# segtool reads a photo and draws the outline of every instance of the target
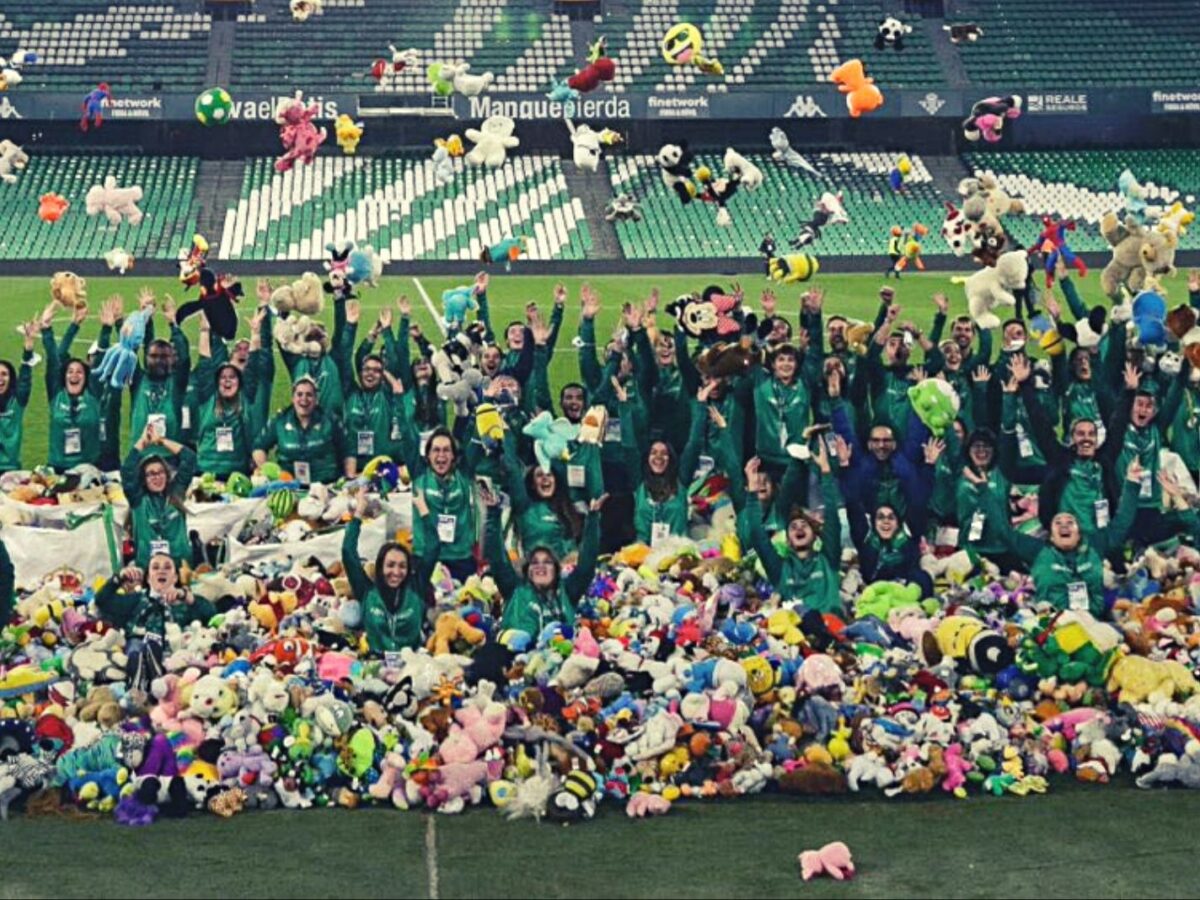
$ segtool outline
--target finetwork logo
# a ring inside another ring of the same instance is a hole
[[[947,102],[935,92],[928,92],[925,96],[919,103],[920,107],[924,109],[930,116],[934,116]]]
[[[797,95],[792,105],[785,113],[785,117],[810,118],[827,117],[826,113],[812,95]]]

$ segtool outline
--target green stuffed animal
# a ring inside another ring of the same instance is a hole
[[[893,609],[920,608],[921,588],[915,584],[905,585],[889,581],[880,581],[868,585],[855,603],[855,618],[860,619],[871,615],[885,622]]]
[[[914,411],[934,436],[943,435],[957,417],[960,407],[960,399],[956,391],[948,382],[935,378],[927,378],[907,390]]]

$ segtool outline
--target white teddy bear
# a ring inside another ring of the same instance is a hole
[[[103,185],[94,185],[88,191],[85,198],[86,208],[88,216],[103,213],[112,225],[119,225],[123,218],[131,225],[139,225],[145,215],[136,204],[143,199],[143,190],[139,185],[126,188],[119,188],[115,177],[110,175],[106,177]]]
[[[467,97],[477,96],[490,86],[494,80],[494,73],[486,72],[480,75],[469,75],[470,65],[466,62],[455,64],[443,64],[440,75],[443,79],[452,81],[455,90]]]
[[[480,130],[467,129],[464,135],[476,145],[466,156],[466,161],[473,165],[485,164],[490,167],[499,167],[504,163],[507,150],[519,146],[519,139],[514,136],[515,122],[507,116],[496,115],[490,117],[483,122]]]
[[[0,179],[9,184],[14,184],[17,180],[16,173],[25,169],[29,161],[29,156],[23,149],[10,140],[0,140]]]
[[[577,168],[593,172],[597,171],[599,162],[601,158],[601,145],[599,133],[592,130],[586,123],[576,126],[568,117],[565,121],[571,136],[573,147],[573,159]]]
[[[993,311],[994,307],[1001,305],[1016,306],[1016,298],[1012,292],[1025,286],[1029,270],[1027,253],[1023,249],[1000,254],[995,267],[981,269],[964,281],[970,316],[982,330],[1000,327],[1001,321]]]

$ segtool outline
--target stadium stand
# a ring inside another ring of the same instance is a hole
[[[24,69],[22,90],[89,91],[102,81],[109,83],[116,98],[134,91],[195,89],[204,79],[211,21],[205,13],[182,10],[169,3],[109,4],[92,0],[58,0],[53,5],[12,3],[0,8],[0,56],[7,56],[18,49],[37,53],[41,62]]]
[[[496,170],[457,165],[452,183],[438,187],[429,158],[415,154],[389,158],[320,157],[315,164],[280,174],[274,171],[271,159],[249,160],[239,202],[228,210],[220,243],[222,259],[295,260],[323,258],[325,244],[353,234],[358,241],[376,246],[385,262],[393,260],[478,258],[483,245],[496,243],[507,236],[521,234],[529,236],[529,259],[584,259],[592,245],[581,201],[570,197],[558,158],[549,156],[526,156],[510,159]]]
[[[433,62],[469,62],[472,75],[491,71],[496,77],[492,91],[546,91],[552,78],[574,70],[568,17],[549,14],[547,6],[530,0],[461,0],[456,4],[411,4],[393,0],[326,0],[322,11],[303,23],[294,23],[287,0],[271,0],[257,4],[256,11],[239,16],[232,82],[235,87],[277,88],[288,82],[345,89],[410,94],[429,93],[426,67]],[[377,83],[369,75],[373,59],[387,56],[389,43],[402,50],[411,47],[419,51],[420,65],[387,75]],[[321,50],[316,54],[297,54],[297,40]],[[374,42],[365,41],[363,35],[375,35]]]
[[[1124,201],[1115,188],[1119,173],[1127,166],[1150,192],[1147,202],[1155,206],[1167,206],[1179,199],[1190,209],[1194,209],[1196,196],[1200,194],[1200,169],[1195,152],[1186,150],[1061,150],[1043,151],[964,154],[963,161],[969,170],[993,174],[1008,193],[1022,198],[1032,218],[1012,220],[1011,229],[1017,238],[1026,242],[1033,240],[1041,230],[1040,215],[1051,214],[1076,219],[1094,226],[1107,211],[1123,209]],[[1107,245],[1095,227],[1080,229],[1070,237],[1072,248],[1080,250],[1105,250]],[[1190,227],[1179,242],[1182,249],[1200,249],[1200,230]]]
[[[826,255],[882,256],[889,229],[896,224],[907,228],[919,220],[930,229],[924,249],[932,254],[948,252],[938,232],[944,211],[925,164],[918,156],[911,156],[914,170],[903,194],[893,195],[886,180],[895,156],[879,153],[847,153],[843,154],[814,154],[808,157],[823,179],[776,162],[768,156],[746,155],[765,172],[764,185],[755,192],[738,192],[727,205],[734,224],[728,228],[715,227],[715,206],[700,201],[684,205],[664,187],[654,156],[632,156],[609,162],[614,193],[629,192],[640,199],[643,219],[639,222],[615,223],[625,257],[632,259],[753,256],[766,230],[773,232],[782,253],[810,216],[813,203],[826,191],[841,191],[850,224],[825,227],[819,242],[810,252]],[[699,155],[695,161],[720,171],[720,157]]]
[[[199,164],[194,158],[100,155],[55,156],[36,154],[16,184],[2,186],[5,211],[24,210],[28,214],[0,216],[0,257],[12,260],[41,259],[97,259],[113,248],[122,247],[139,259],[174,259],[179,249],[189,246],[199,214],[193,191]],[[85,197],[91,186],[101,184],[111,174],[122,188],[140,184],[145,195],[139,205],[146,217],[139,225],[111,225],[101,216],[85,215]],[[41,195],[50,192],[60,193],[72,203],[70,213],[54,224],[42,221],[36,215]]]
[[[1187,14],[1181,14],[1188,5],[1172,0],[1146,0],[1133,5],[1120,0],[1067,0],[1055,4],[1052,13],[1039,0],[972,0],[958,3],[957,18],[976,22],[984,29],[985,40],[960,45],[959,52],[972,81],[1018,85],[1085,87],[1144,85],[1154,87],[1190,84],[1186,72],[1194,72],[1200,64],[1200,19],[1193,4]],[[1114,44],[1137,49],[1136,53],[1113,53]]]

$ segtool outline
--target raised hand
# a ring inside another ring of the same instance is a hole
[[[475,277],[473,288],[473,293],[478,294],[486,292],[490,281],[490,278],[487,272],[481,271]]]
[[[841,435],[834,435],[834,447],[835,453],[838,458],[841,467],[846,468],[850,466],[853,450],[852,445]]]
[[[553,296],[553,302],[556,307],[564,307],[568,297],[568,293],[564,284],[560,283],[556,283],[554,287]]]
[[[594,318],[600,310],[600,299],[598,294],[593,290],[589,284],[585,283],[581,286],[581,309],[583,318],[588,319]]]
[[[403,382],[385,368],[383,372],[383,377],[388,384],[393,394],[400,395],[404,393],[404,389]]]
[[[412,310],[411,303],[407,295],[402,295],[396,299],[396,306],[399,313],[402,318],[410,317]]]
[[[345,308],[346,322],[349,324],[358,324],[361,313],[361,308],[358,300],[350,300],[345,303]]]
[[[143,287],[139,290],[138,297],[138,304],[140,310],[155,306],[155,294],[152,288],[147,287]]]
[[[168,323],[173,326],[176,324],[176,306],[172,296],[168,295],[164,295],[163,308],[163,314]]]
[[[607,492],[589,501],[589,511],[593,513],[597,513],[601,511],[610,496]]]
[[[72,322],[78,326],[82,324],[86,319],[88,314],[88,308],[85,302],[74,309],[72,313]]]
[[[943,292],[933,294],[932,299],[938,311],[938,313],[944,316],[948,313],[948,308],[949,302],[947,297]]]
[[[611,383],[618,402],[623,403],[628,401],[628,393],[626,389],[621,383],[618,377],[614,376],[611,379]]]
[[[935,465],[945,449],[946,445],[944,441],[938,438],[931,438],[923,444],[924,459],[927,465]]]
[[[1142,376],[1138,368],[1131,363],[1126,363],[1124,369],[1124,385],[1126,390],[1135,391],[1139,388]]]
[[[991,371],[986,365],[978,365],[972,375],[972,381],[975,383],[987,383],[991,378]]]
[[[256,283],[256,297],[259,305],[265,305],[269,302],[273,289],[268,279],[258,279]]]
[[[380,330],[391,330],[393,319],[391,308],[384,307],[379,313],[377,319],[377,323]]]
[[[778,300],[776,294],[771,289],[764,289],[760,296],[760,305],[765,316],[773,316],[776,312]]]

